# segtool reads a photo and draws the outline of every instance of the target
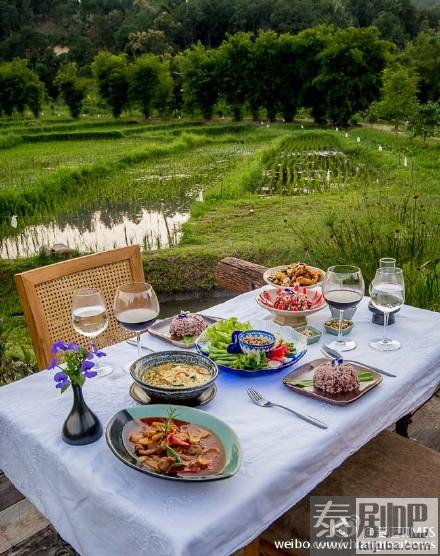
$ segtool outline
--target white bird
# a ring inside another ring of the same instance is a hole
[[[357,142],[360,143],[361,142],[361,138],[358,136],[357,138]]]
[[[383,149],[382,145],[379,145],[378,149],[381,153],[383,150]]]
[[[348,138],[348,134],[346,131],[345,136],[345,138]]]
[[[17,216],[15,215],[14,214],[11,218],[11,222],[10,222],[12,227],[15,228],[17,228],[18,224]]]
[[[406,156],[405,155],[403,163],[404,167],[407,167],[408,165],[408,161]]]
[[[339,130],[339,128],[337,127],[335,129],[337,133]]]
[[[304,127],[302,123],[301,125],[301,129],[304,129]]]

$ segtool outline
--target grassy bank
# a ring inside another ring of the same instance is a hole
[[[0,196],[0,209],[37,218],[42,211],[63,212],[69,204],[106,195],[115,201],[135,195],[150,206],[165,199],[177,199],[191,207],[191,218],[183,227],[183,236],[178,247],[144,252],[145,275],[158,292],[164,294],[192,291],[208,291],[214,287],[214,267],[226,255],[238,256],[270,266],[300,259],[324,268],[339,261],[361,266],[368,284],[381,256],[394,256],[405,271],[408,303],[440,311],[440,259],[438,246],[440,238],[440,189],[438,183],[439,141],[424,142],[372,129],[353,129],[349,133],[278,125],[265,128],[246,124],[197,126],[184,124],[179,127],[159,127],[145,135],[143,148],[133,148],[136,134],[130,135],[124,148],[115,138],[107,141],[116,147],[95,164],[57,170],[51,175],[42,176],[22,189],[10,185]],[[10,356],[31,360],[32,356],[13,282],[13,273],[51,262],[47,257],[34,257],[26,260],[0,262],[0,276],[5,286],[0,302],[0,310],[8,330],[7,351]],[[11,148],[8,153],[36,150],[41,146],[37,143]],[[196,202],[189,192],[204,189],[204,202]],[[72,149],[88,151],[80,142],[72,141]],[[95,142],[89,141],[92,157]],[[59,145],[60,153],[69,140]]]

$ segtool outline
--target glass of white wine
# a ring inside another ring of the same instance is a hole
[[[391,351],[399,349],[401,345],[397,340],[393,340],[387,337],[387,329],[389,314],[399,308],[404,304],[405,292],[403,272],[401,268],[382,267],[377,270],[374,278],[370,285],[370,290],[371,302],[373,306],[384,314],[384,319],[383,338],[379,340],[374,340],[369,343],[371,348],[381,351]]]
[[[93,288],[83,288],[74,292],[72,302],[72,324],[75,331],[81,335],[89,339],[92,347],[93,340],[107,329],[108,325],[108,315],[105,304],[105,300],[100,290]],[[97,356],[95,356],[95,365],[94,369],[97,373],[97,378],[102,377],[111,373],[113,369],[110,365],[101,365]]]

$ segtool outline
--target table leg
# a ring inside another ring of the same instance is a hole
[[[259,556],[260,554],[260,542],[259,537],[253,541],[248,545],[244,547],[242,552],[243,556]]]
[[[396,433],[406,438],[409,438],[408,429],[409,424],[412,422],[412,415],[411,413],[406,415],[399,419],[396,423]]]

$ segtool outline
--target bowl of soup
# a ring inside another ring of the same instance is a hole
[[[130,373],[134,381],[155,401],[165,403],[178,403],[183,404],[193,401],[206,391],[212,387],[218,375],[218,367],[211,359],[199,354],[180,351],[164,351],[147,355],[134,362],[130,368]]]

